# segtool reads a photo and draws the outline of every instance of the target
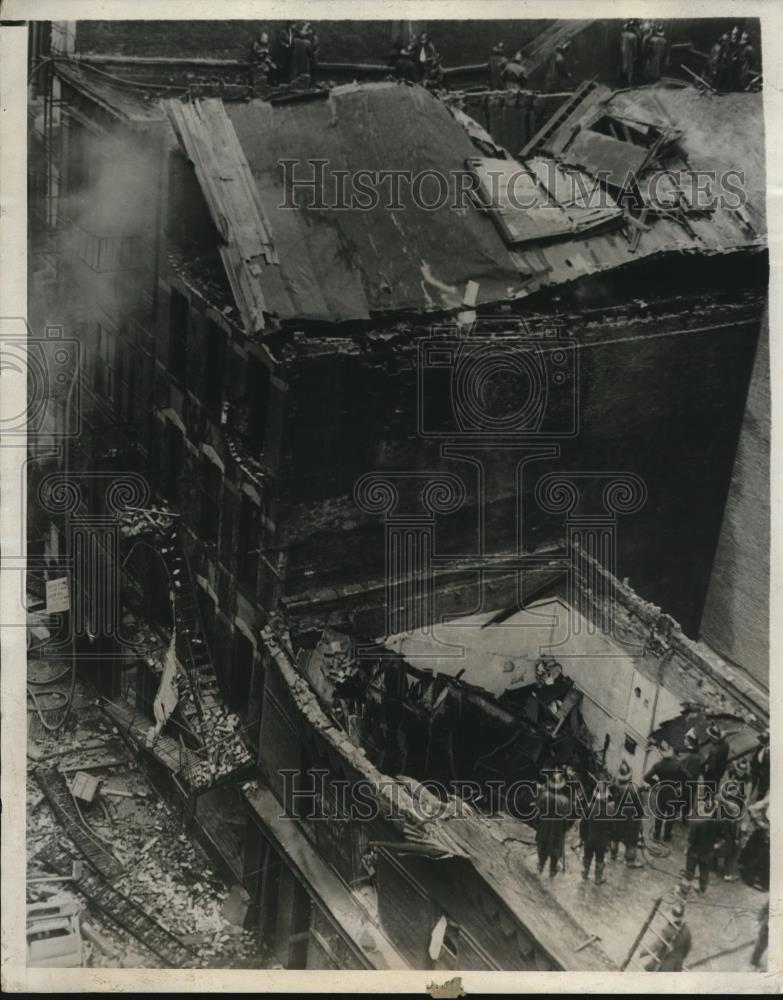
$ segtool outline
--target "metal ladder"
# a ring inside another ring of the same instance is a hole
[[[528,142],[517,155],[523,159],[533,154],[547,139],[551,137],[564,122],[571,115],[590,93],[596,89],[597,83],[595,79],[583,81],[561,106],[545,123],[542,127]]]

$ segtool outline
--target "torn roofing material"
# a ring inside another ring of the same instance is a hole
[[[222,241],[220,252],[229,282],[247,327],[254,331],[263,329],[265,305],[261,277],[264,264],[278,264],[279,260],[272,242],[271,229],[242,148],[221,99],[207,99],[187,104],[172,100],[164,103],[174,131],[193,165],[213,221]]]
[[[622,173],[634,156],[642,163],[640,175],[631,172],[643,201],[649,188],[647,172],[666,178],[665,170],[683,171],[683,202],[678,211],[654,213],[643,217],[641,226],[629,222],[629,232],[603,232],[575,239],[513,247],[511,252],[522,273],[528,275],[520,298],[546,287],[618,268],[643,258],[671,252],[709,254],[766,248],[763,112],[760,93],[705,95],[691,87],[654,86],[610,94],[603,90],[585,90],[581,100],[567,102],[540,131],[538,140],[525,148],[531,153],[538,151],[528,163],[551,192],[557,191],[562,205],[574,164],[579,163],[580,186],[592,197],[595,187],[588,182],[599,169],[614,168],[602,151],[608,139],[590,127],[603,115],[677,139],[657,163],[652,157],[643,165],[649,147],[611,139],[613,153],[622,146]],[[709,172],[712,205],[700,208],[688,192],[696,181],[693,171]],[[669,181],[657,185],[659,198],[669,187]],[[629,239],[630,226],[638,230],[636,240]]]
[[[442,104],[424,89],[378,84],[335,88],[327,99],[274,106],[260,100],[223,106],[219,100],[201,100],[186,106],[169,101],[168,110],[183,146],[196,168],[200,182],[230,252],[229,277],[270,314],[282,319],[366,320],[374,313],[453,310],[461,305],[469,281],[478,283],[477,303],[509,298],[518,285],[519,275],[492,223],[470,204],[456,210],[452,207],[466,158],[476,153],[470,138]],[[387,179],[380,186],[378,204],[367,207],[334,208],[341,170],[351,179],[361,170]],[[251,254],[241,236],[258,223],[258,204],[263,205],[272,219],[273,241],[279,264]],[[244,185],[241,199],[229,194],[233,184],[221,173],[227,161],[234,168],[246,161],[254,183],[254,198],[244,190],[245,167],[239,171]],[[422,177],[420,198],[405,180],[399,185],[399,209],[389,208],[391,171],[404,171]],[[449,185],[449,198],[440,197],[438,174]],[[287,192],[283,160],[292,161]],[[321,181],[320,168],[310,163],[315,159],[326,161]],[[304,180],[304,186],[292,191],[290,180]],[[438,200],[438,206],[428,210],[420,202]],[[316,189],[306,186],[315,177]]]

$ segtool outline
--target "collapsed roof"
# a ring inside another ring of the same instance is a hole
[[[165,102],[169,117],[196,173],[224,245],[221,254],[247,327],[259,331],[268,315],[282,320],[367,321],[373,315],[462,309],[525,296],[539,289],[670,251],[710,253],[764,247],[763,118],[758,94],[705,95],[690,87],[651,87],[619,93],[589,82],[580,87],[516,159],[498,147],[488,159],[488,142],[480,127],[421,88],[385,83],[337,87],[326,98],[274,105],[259,99],[226,105],[218,99]],[[369,208],[334,208],[334,177],[359,171],[440,171],[454,193],[458,173],[471,170],[479,180],[480,198],[456,210],[447,202],[431,210],[416,204],[409,186],[401,185],[401,210],[388,209],[383,200]],[[672,170],[744,170],[748,202],[741,208],[697,205],[683,188],[667,180],[668,209],[650,195],[650,175]],[[314,207],[314,193],[305,190],[303,207],[292,207],[281,160],[298,161],[291,175],[306,180],[318,177],[308,160],[326,160],[325,182],[315,188],[327,207]],[[489,196],[486,176],[494,171],[535,197],[523,209],[509,203],[504,187]],[[630,189],[640,210],[636,215],[620,200]]]

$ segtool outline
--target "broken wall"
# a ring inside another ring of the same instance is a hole
[[[585,473],[586,503],[601,513],[602,474],[626,470],[642,477],[648,489],[647,503],[638,513],[619,519],[618,574],[632,577],[635,588],[673,613],[691,635],[698,627],[726,495],[758,329],[760,306],[718,308],[703,301],[672,306],[669,316],[593,314],[589,326],[581,316],[573,317],[567,333],[577,341],[580,372],[579,435],[558,441],[560,456],[534,460],[524,467],[524,550],[557,543],[564,534],[564,518],[540,511],[533,492],[543,474],[570,471]],[[436,553],[466,557],[478,551],[477,512],[484,516],[484,553],[515,552],[518,515],[517,463],[527,449],[463,448],[466,458],[443,458],[440,440],[422,438],[417,425],[417,358],[414,337],[388,346],[379,339],[334,344],[324,339],[286,361],[280,373],[288,385],[280,469],[279,541],[288,547],[285,597],[356,587],[384,577],[384,530],[382,520],[362,513],[353,497],[354,486],[365,472],[387,472],[400,491],[399,513],[422,512],[417,495],[430,472],[447,471],[464,479],[467,499],[459,509],[436,517]],[[479,487],[475,456],[484,463],[484,482]],[[410,480],[394,480],[394,472],[417,473]],[[463,445],[457,432],[449,443]]]

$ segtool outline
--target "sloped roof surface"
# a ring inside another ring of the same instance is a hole
[[[283,159],[301,161],[292,176],[308,179],[315,175],[308,162],[315,158],[327,160],[323,200],[330,207],[335,199],[334,171],[441,171],[454,193],[457,183],[454,173],[465,170],[465,160],[475,154],[476,148],[442,103],[423,89],[385,83],[335,88],[327,99],[275,106],[259,100],[226,106],[271,222],[272,238],[280,263],[262,268],[260,278],[268,311],[276,316],[344,321],[369,318],[370,314],[406,310],[439,310],[459,307],[469,281],[478,282],[477,303],[511,297],[519,284],[519,274],[491,221],[471,206],[456,212],[446,204],[430,211],[415,204],[408,184],[401,184],[401,210],[388,209],[384,203],[390,182],[380,185],[381,203],[372,209],[285,208]],[[422,185],[423,198],[434,201],[438,190],[432,179]],[[295,194],[305,207],[314,201],[306,189]]]

